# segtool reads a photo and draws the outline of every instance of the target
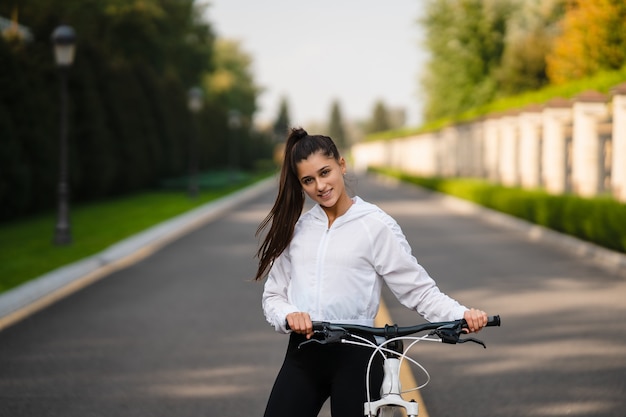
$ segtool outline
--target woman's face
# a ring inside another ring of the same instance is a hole
[[[345,161],[342,157],[338,162],[335,158],[326,156],[320,151],[310,155],[308,158],[297,163],[298,178],[303,189],[310,198],[324,208],[342,208],[336,206],[341,206],[353,203],[346,192],[343,177],[346,171],[346,166]]]

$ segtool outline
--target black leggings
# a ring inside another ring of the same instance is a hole
[[[331,416],[352,417],[362,417],[364,413],[364,403],[367,399],[365,379],[368,362],[373,350],[369,348],[345,344],[322,345],[311,343],[298,350],[298,344],[305,340],[304,336],[292,333],[289,342],[285,359],[273,387],[264,416],[269,417],[316,417],[327,398],[331,398]],[[383,375],[381,355],[377,354],[372,364],[370,376],[370,389],[372,400],[378,399]]]

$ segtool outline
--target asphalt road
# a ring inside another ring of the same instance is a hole
[[[95,416],[138,417],[260,416],[283,356],[286,340],[265,323],[260,306],[262,284],[250,282],[255,270],[256,227],[270,208],[274,195],[264,195],[236,208],[219,219],[171,243],[152,256],[115,273],[0,332],[0,417],[38,416],[83,417]],[[481,215],[463,215],[450,209],[436,196],[409,186],[384,186],[369,179],[360,179],[351,186],[358,195],[381,206],[399,221],[418,259],[446,292],[468,306],[475,306],[502,317],[503,327],[478,333],[488,346],[425,344],[416,348],[415,355],[431,374],[431,383],[421,391],[430,416],[625,416],[626,395],[626,281],[591,265],[586,260],[485,221]],[[385,293],[385,300],[393,319],[401,325],[421,320]],[[416,371],[417,381],[423,381],[423,375]]]

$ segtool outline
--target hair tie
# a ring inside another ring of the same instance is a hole
[[[308,134],[305,129],[299,128],[293,128],[292,131],[292,137],[297,141],[298,141],[308,136]]]

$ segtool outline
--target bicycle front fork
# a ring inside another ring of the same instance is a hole
[[[364,416],[376,416],[380,408],[382,416],[388,415],[393,416],[393,409],[400,407],[405,408],[407,416],[414,417],[418,416],[418,403],[412,400],[408,401],[404,400],[401,395],[400,370],[400,360],[397,358],[391,358],[389,357],[385,359],[383,367],[384,371],[384,376],[381,389],[381,398],[373,402],[366,402],[364,405]]]

